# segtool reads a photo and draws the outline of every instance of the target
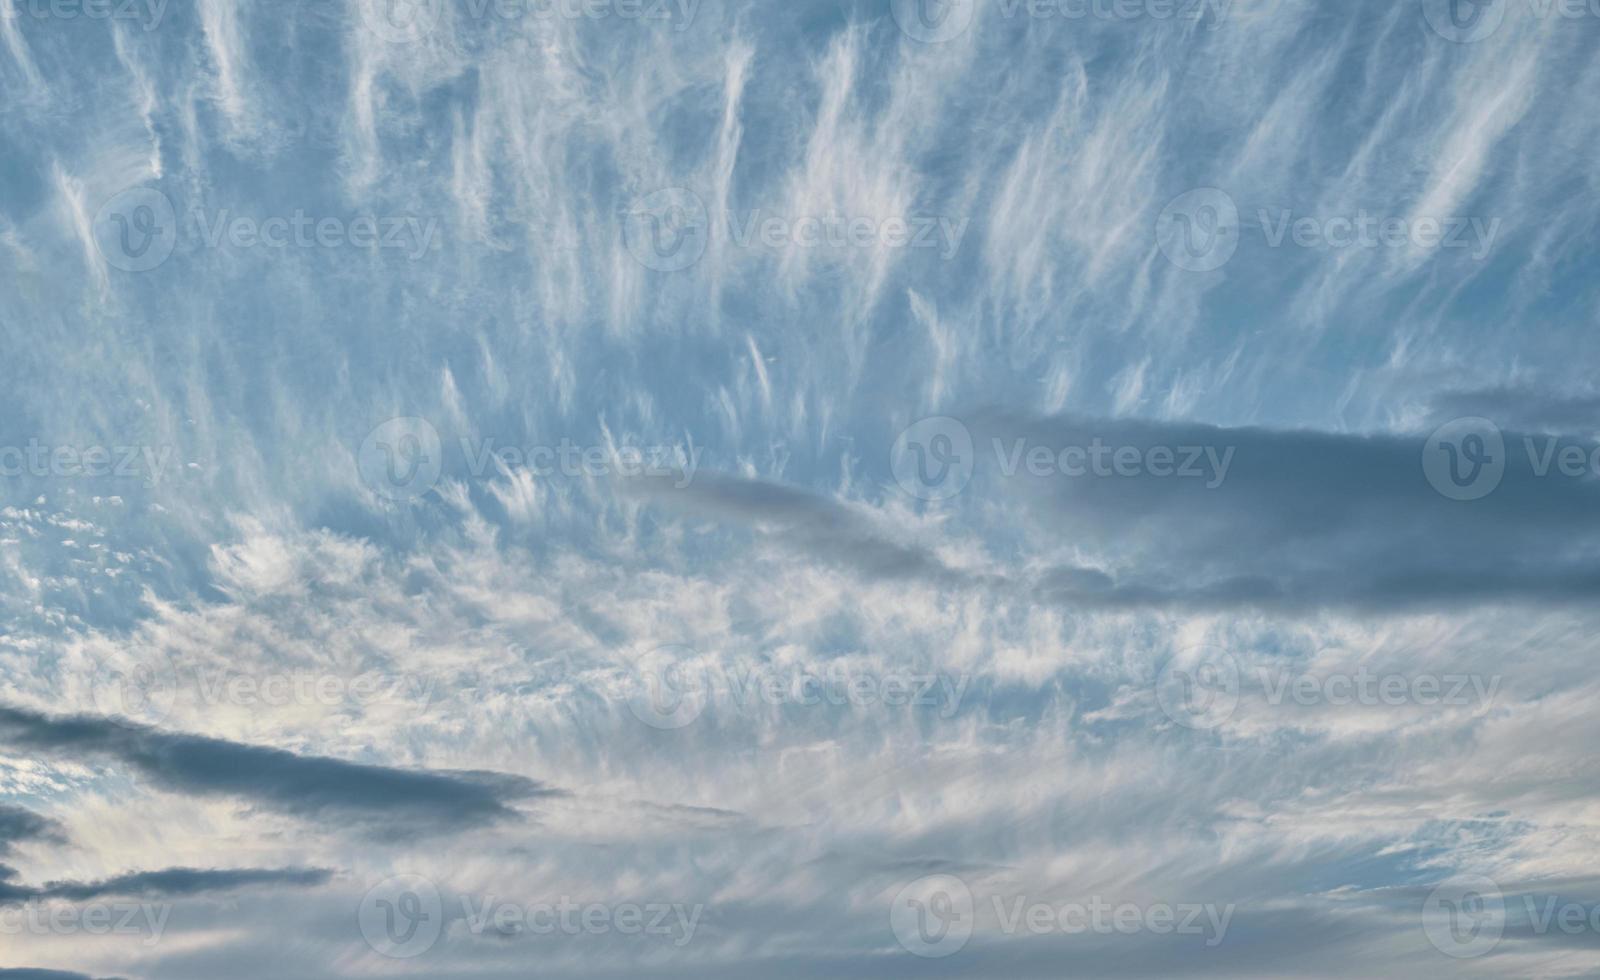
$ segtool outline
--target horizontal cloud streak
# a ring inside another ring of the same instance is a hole
[[[197,796],[231,796],[298,817],[333,823],[344,819],[390,834],[436,833],[473,827],[517,817],[512,801],[558,794],[533,780],[499,773],[405,770],[312,756],[199,736],[167,733],[142,725],[91,716],[52,717],[14,708],[0,708],[0,742],[60,757],[101,759],[126,765],[168,791]]]
[[[1034,543],[1072,542],[1085,563],[1024,571],[973,571],[950,566],[923,538],[913,544],[868,509],[796,487],[724,474],[702,474],[688,489],[647,482],[657,504],[769,533],[789,550],[875,578],[910,578],[941,587],[978,589],[1091,608],[1406,608],[1501,600],[1543,604],[1580,602],[1600,595],[1600,482],[1541,472],[1549,438],[1506,431],[1506,475],[1496,491],[1480,501],[1451,500],[1429,485],[1422,463],[1428,436],[1358,435],[1142,421],[987,414],[970,419],[977,457],[975,488],[1023,499],[1034,509]],[[1179,465],[1189,447],[1224,465],[1208,480],[1177,479],[1148,472],[1033,475],[1018,465],[1032,448],[1045,447],[1054,461],[1062,448],[1095,445],[1136,452],[1140,459],[1162,446]],[[1593,457],[1597,444],[1576,435],[1558,442]]]
[[[53,900],[83,902],[106,898],[176,898],[248,888],[275,887],[307,888],[327,884],[334,872],[323,869],[210,869],[171,868],[157,871],[137,872],[93,882],[52,881],[36,887],[0,882],[0,904]]]
[[[1506,431],[1505,477],[1496,491],[1476,501],[1451,500],[1430,486],[1422,464],[1429,436],[1363,435],[1065,417],[1033,418],[995,414],[974,420],[980,451],[1013,440],[1044,447],[1086,446],[1095,440],[1112,447],[1134,447],[1142,456],[1153,447],[1201,447],[1233,460],[1221,485],[1138,473],[1130,476],[1020,478],[1012,482],[1028,496],[1038,513],[1037,531],[1079,544],[1111,580],[1086,589],[1071,581],[1045,585],[1045,595],[1118,604],[1180,604],[1216,608],[1233,606],[1401,608],[1503,600],[1540,604],[1581,602],[1600,595],[1600,483],[1540,474],[1524,448],[1544,441]],[[1568,442],[1592,454],[1594,442],[1576,437]]]
[[[17,843],[36,842],[62,843],[66,840],[60,823],[20,807],[0,804],[0,857],[9,854]]]

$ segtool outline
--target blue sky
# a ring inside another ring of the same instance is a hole
[[[745,5],[702,0],[0,0],[0,955],[0,980],[529,976],[1600,976],[1594,598],[1600,591],[1597,187],[1600,6],[1555,0],[867,0]]]

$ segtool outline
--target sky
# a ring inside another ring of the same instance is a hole
[[[0,980],[679,978],[1600,977],[1600,678],[1600,385],[1600,187],[1600,5],[1591,0],[474,0],[0,0]]]

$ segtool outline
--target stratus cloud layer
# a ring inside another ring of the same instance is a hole
[[[1491,875],[1510,899],[1556,893],[1593,904],[1595,729],[1593,480],[1533,479],[1519,460],[1491,498],[1464,504],[1432,493],[1418,465],[1427,431],[1462,414],[1593,444],[1594,276],[1595,23],[1511,10],[1493,38],[1461,46],[1430,32],[1420,3],[1233,2],[1219,21],[1009,16],[994,3],[949,42],[914,43],[881,1],[773,9],[703,3],[690,23],[480,16],[453,2],[426,38],[401,44],[376,36],[356,3],[260,7],[209,1],[142,23],[0,16],[0,336],[7,352],[0,446],[146,447],[167,463],[126,478],[5,477],[0,483],[0,794],[6,889],[149,888],[163,874],[172,926],[157,945],[54,935],[6,936],[31,977],[363,976],[394,968],[356,928],[366,889],[396,873],[427,876],[441,891],[451,921],[417,968],[435,976],[618,975],[1058,976],[1064,961],[1086,976],[1580,975],[1600,969],[1591,944],[1513,924],[1493,957],[1447,963],[1416,917],[1432,883],[1464,870]],[[1148,936],[1016,938],[988,917],[961,955],[925,964],[897,946],[886,912],[900,885],[930,872],[959,874],[983,895],[1238,904],[1227,941],[1207,950]],[[802,705],[719,691],[692,725],[652,729],[631,708],[641,658],[663,645],[720,678],[850,672],[943,678],[931,704]],[[1222,484],[996,478],[991,440],[1211,444],[1237,451]],[[704,905],[687,944],[475,933],[462,909],[486,899]],[[205,227],[299,213],[437,220],[437,249],[212,247]],[[469,466],[486,440],[502,447],[644,445],[703,453],[687,488]],[[964,495],[936,506],[908,499],[891,476],[889,447],[906,424],[936,413],[965,419],[987,460]],[[749,220],[838,214],[875,220],[933,215],[965,229],[953,250],[766,247],[737,239]],[[1271,704],[1266,683],[1362,671],[1496,680],[1491,702],[1441,706]],[[1394,217],[1498,221],[1488,250],[1274,246],[1283,217],[1326,219]],[[443,475],[433,494],[398,505],[371,493],[353,459],[373,426],[396,416],[426,417],[442,435]],[[172,259],[147,274],[112,268],[91,237],[99,205],[135,184],[160,188],[185,222]],[[1230,650],[1247,681],[1238,709],[1214,731],[1185,731],[1160,710],[1155,680],[1172,656],[1202,645]],[[1227,191],[1242,213],[1239,254],[1212,274],[1168,264],[1153,233],[1168,200],[1201,185]],[[677,274],[647,269],[629,252],[624,216],[640,197],[669,186],[692,190],[713,220],[704,256]],[[335,678],[338,696],[270,703],[227,684]],[[159,676],[156,699],[107,700],[108,679]],[[360,677],[381,679],[378,699],[350,695]]]

